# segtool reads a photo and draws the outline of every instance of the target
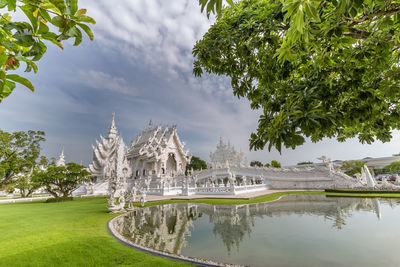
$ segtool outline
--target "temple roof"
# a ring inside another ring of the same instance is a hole
[[[158,125],[160,126],[153,127],[151,123],[150,123],[148,128],[142,131],[140,135],[137,136],[135,140],[132,141],[130,146],[128,150],[128,157],[131,158],[136,157],[143,156],[147,158],[153,158],[157,159],[161,156],[163,152],[171,138],[175,138],[177,145],[178,149],[183,156],[187,156],[188,152],[183,150],[185,145],[180,141],[176,131],[176,126],[171,127]]]
[[[118,136],[117,129],[115,125],[115,112],[112,115],[112,120],[107,137],[100,136],[100,141],[96,141],[96,146],[92,145],[93,153],[93,159],[92,163],[88,166],[89,171],[94,175],[100,175],[104,167],[115,155],[116,150],[120,146],[125,146],[122,137]]]
[[[222,137],[221,137],[219,143],[216,148],[216,152],[211,152],[210,155],[211,163],[216,166],[218,165],[220,166],[224,166],[229,163],[229,166],[238,166],[245,165],[247,164],[244,162],[248,160],[244,158],[244,153],[240,151],[240,152],[236,151],[236,150],[233,145],[232,146],[228,140],[227,144],[224,143]]]
[[[64,146],[61,151],[61,153],[58,160],[57,159],[56,166],[65,166],[65,162],[64,151]]]

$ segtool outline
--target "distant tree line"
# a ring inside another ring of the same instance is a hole
[[[189,164],[187,164],[185,174],[188,174],[189,171],[194,170],[194,171],[203,169],[207,169],[207,165],[206,162],[198,157],[194,156],[192,156]]]
[[[13,192],[18,189],[22,197],[29,197],[37,190],[41,188],[58,199],[64,197],[70,196],[72,193],[81,183],[89,180],[89,173],[84,166],[72,162],[68,163],[64,166],[57,166],[54,158],[49,160],[44,156],[40,156],[41,147],[41,143],[45,141],[45,133],[42,131],[36,131],[30,130],[26,132],[20,131],[11,133],[0,130],[0,190],[4,190],[8,192]]]
[[[250,164],[251,167],[268,167],[277,168],[281,168],[281,163],[277,162],[279,161],[273,160],[269,163],[268,162],[264,164],[262,162],[255,160],[253,161],[251,161]]]

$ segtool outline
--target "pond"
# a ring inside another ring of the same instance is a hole
[[[399,244],[400,236],[400,199],[353,198],[329,197],[322,195],[288,195],[274,202],[245,205],[233,205],[225,206],[185,203],[139,208],[118,218],[114,225],[118,232],[132,243],[154,249],[171,253],[221,262],[239,264],[250,266],[400,266]]]

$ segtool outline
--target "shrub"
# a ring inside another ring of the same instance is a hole
[[[364,162],[355,160],[351,160],[349,161],[344,161],[342,164],[342,169],[344,170],[347,175],[352,176],[358,173],[361,173],[361,169],[365,164]]]

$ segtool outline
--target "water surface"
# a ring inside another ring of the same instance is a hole
[[[115,228],[133,243],[159,250],[192,257],[210,259],[215,261],[255,266],[400,266],[399,242],[400,238],[400,204],[398,199],[349,198],[327,197],[323,195],[289,195],[275,202],[246,205],[217,206],[201,204],[180,203],[137,209],[118,219]]]

